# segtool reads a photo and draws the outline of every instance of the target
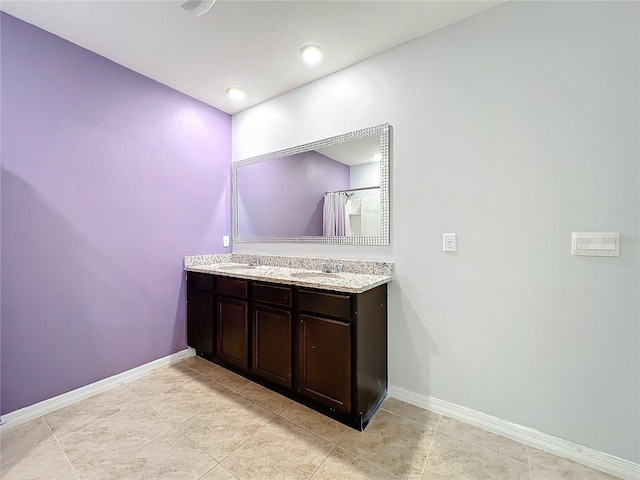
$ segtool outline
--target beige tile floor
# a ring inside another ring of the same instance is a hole
[[[614,477],[389,397],[364,432],[357,432],[228,371],[194,356],[185,361],[156,371],[147,376],[64,408],[4,432],[0,436],[1,457],[0,476],[3,480],[112,480],[239,480],[270,479],[305,480],[387,480],[400,479],[423,480],[519,479],[536,480],[606,480]]]

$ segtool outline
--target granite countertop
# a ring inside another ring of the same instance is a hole
[[[336,273],[326,273],[316,270],[267,265],[251,266],[247,264],[229,262],[231,263],[215,263],[193,266],[185,266],[185,271],[205,273],[231,277],[292,285],[351,293],[361,293],[391,281],[391,276],[371,274],[342,272]]]

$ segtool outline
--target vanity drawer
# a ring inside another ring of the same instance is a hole
[[[308,312],[344,319],[352,319],[352,296],[348,294],[331,293],[327,293],[301,289],[300,288],[298,300],[299,304],[299,309]]]
[[[252,299],[257,302],[287,307],[291,308],[292,302],[292,295],[291,288],[287,287],[267,284],[254,283],[252,287]]]
[[[214,279],[213,275],[207,274],[188,272],[187,275],[187,288],[189,289],[213,293],[214,289]]]
[[[246,280],[227,278],[218,276],[216,280],[216,292],[220,295],[235,297],[240,298],[247,298],[248,294],[248,284]]]

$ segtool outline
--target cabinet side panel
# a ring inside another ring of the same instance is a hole
[[[356,363],[355,367],[356,377],[356,405],[363,418],[367,419],[387,393],[388,371],[387,356],[387,285],[385,284],[358,295],[356,299],[356,332],[355,336],[356,348]]]
[[[211,293],[203,292],[196,290],[188,289],[187,294],[187,315],[188,337],[188,345],[195,349],[199,353],[209,356],[215,354],[214,316],[214,298]]]

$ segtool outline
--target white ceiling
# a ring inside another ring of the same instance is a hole
[[[315,80],[442,27],[467,18],[503,2],[501,1],[399,1],[268,1],[218,0],[209,12],[198,18],[179,7],[186,0],[142,1],[58,1],[2,0],[0,7],[3,11],[97,53],[133,70],[226,112],[232,114]],[[311,42],[324,48],[325,57],[320,65],[309,67],[302,62],[299,53],[301,47]],[[228,99],[225,89],[230,86],[240,86],[246,90],[248,98],[239,102]]]

